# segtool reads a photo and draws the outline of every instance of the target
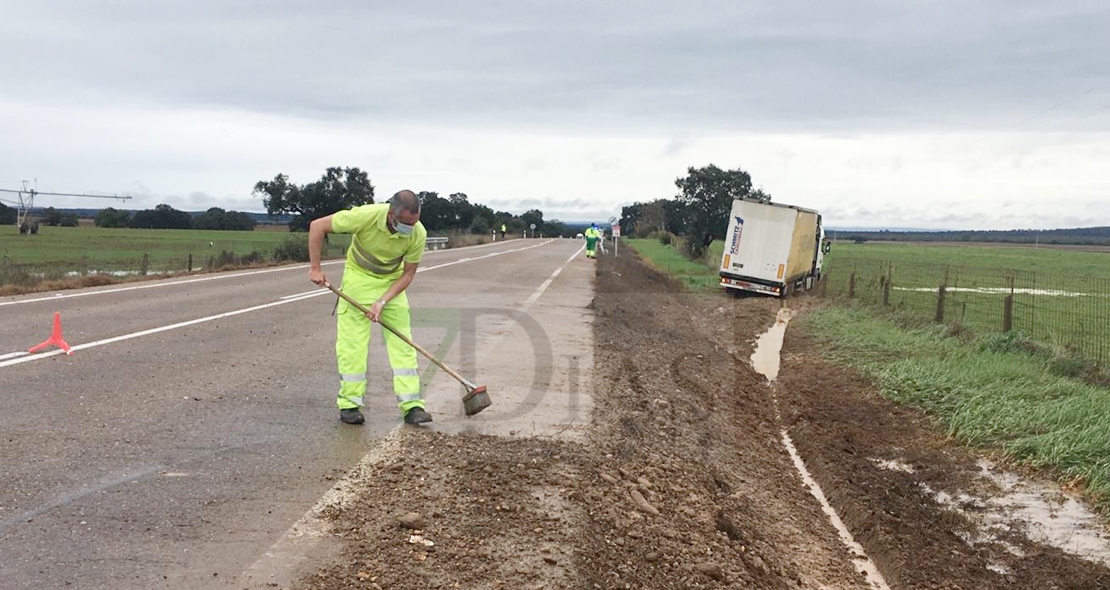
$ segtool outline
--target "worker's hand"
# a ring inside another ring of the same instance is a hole
[[[309,277],[310,281],[317,285],[322,286],[327,282],[327,280],[322,270],[323,269],[310,269],[309,273]]]
[[[366,315],[372,322],[379,322],[380,320],[382,311],[384,307],[384,302],[381,300],[379,300],[374,302],[372,306],[370,306],[369,311]]]

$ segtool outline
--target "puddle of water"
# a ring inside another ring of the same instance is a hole
[[[993,464],[985,460],[979,460],[980,476],[993,482],[1002,489],[1002,496],[983,498],[962,494],[955,497],[942,492],[933,494],[938,502],[979,522],[980,533],[977,539],[964,539],[970,543],[995,540],[997,533],[1015,530],[1021,532],[1032,541],[1051,546],[1088,560],[1110,566],[1110,536],[1100,518],[1092,512],[1076,497],[1063,491],[1058,486],[1028,481],[1015,474],[996,470]],[[974,512],[968,513],[963,506],[973,506]]]
[[[103,270],[90,270],[88,271],[69,271],[65,273],[65,277],[71,277],[102,275],[107,275],[115,277],[123,277],[138,276],[142,275],[141,271]],[[147,271],[145,275],[154,276],[173,273],[171,271]]]
[[[1093,295],[1087,293],[1063,291],[1062,290],[1019,288],[990,288],[982,287],[976,288],[948,287],[945,292],[957,292],[981,294],[1021,294],[1068,297],[1088,297]],[[933,287],[919,287],[915,288],[907,287],[893,287],[894,291],[923,292],[933,293],[937,292],[937,288]]]
[[[832,525],[837,531],[842,543],[854,554],[861,557],[852,561],[857,570],[865,576],[870,587],[877,590],[890,590],[884,578],[863,548],[854,538],[829,502],[820,487],[810,474],[785,428],[780,430],[781,440],[804,484],[820,505]],[[772,383],[777,379],[781,362],[781,350],[787,325],[793,315],[793,311],[783,307],[777,314],[775,324],[766,332],[757,339],[751,362],[754,370],[763,375]],[[772,387],[772,400],[774,404],[776,416],[781,421],[777,398]]]
[[[899,459],[887,460],[873,458],[871,460],[878,468],[890,471],[899,471],[913,474],[915,470],[912,465],[910,465]]]
[[[788,321],[793,317],[793,311],[783,307],[778,313],[774,325],[756,340],[754,352],[751,357],[751,363],[755,371],[765,376],[770,381],[776,381],[779,372],[781,349]]]

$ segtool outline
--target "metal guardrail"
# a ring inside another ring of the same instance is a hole
[[[427,237],[425,249],[428,250],[438,250],[447,248],[448,238],[446,237]]]

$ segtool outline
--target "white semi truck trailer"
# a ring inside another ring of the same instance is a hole
[[[825,239],[821,216],[816,211],[788,205],[743,199],[733,201],[719,273],[721,284],[726,290],[745,291],[782,297],[797,291],[808,290],[821,279],[823,258],[830,248]]]

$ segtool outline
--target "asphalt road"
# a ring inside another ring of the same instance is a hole
[[[338,384],[334,363],[334,296],[308,282],[306,264],[0,299],[0,588],[228,588],[259,563],[316,502],[401,422],[390,389],[389,369],[377,334],[371,349],[370,384],[381,393],[367,392],[367,424],[356,428],[339,423],[333,400]],[[505,435],[572,434],[588,424],[592,346],[588,305],[592,295],[593,262],[580,255],[580,240],[512,240],[491,245],[429,253],[410,291],[416,339],[479,384],[488,384],[495,405],[473,419],[462,416],[460,385],[421,359],[422,379],[436,429]],[[75,351],[68,356],[53,349],[29,356],[25,351],[48,337],[54,312],[60,312],[65,338]],[[330,280],[339,282],[343,266],[337,261],[324,265]]]

